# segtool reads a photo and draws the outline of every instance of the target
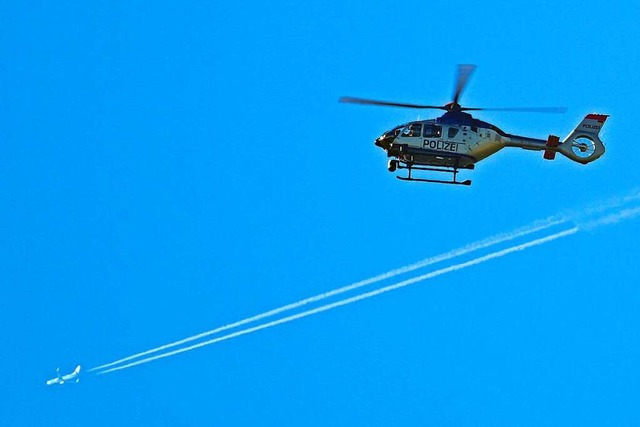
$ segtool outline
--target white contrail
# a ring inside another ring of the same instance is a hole
[[[588,229],[592,229],[604,225],[608,225],[617,223],[621,221],[633,218],[640,215],[640,207],[631,208],[625,209],[617,213],[611,214],[595,220],[590,221],[580,225],[581,228]]]
[[[584,213],[591,214],[598,214],[610,209],[621,207],[639,199],[640,199],[640,189],[634,189],[624,196],[613,197],[599,202],[593,205],[586,208]],[[573,216],[578,216],[578,214],[574,212]]]
[[[634,189],[624,196],[618,196],[599,202],[580,211],[566,211],[562,214],[545,219],[507,233],[500,234],[433,257],[427,258],[416,263],[387,272],[372,278],[366,279],[344,287],[308,298],[202,333],[145,351],[105,364],[93,368],[87,371],[95,371],[119,364],[196,340],[230,329],[234,328],[315,302],[405,273],[478,250],[521,237],[558,225],[571,221],[580,223],[580,228],[591,229],[601,225],[613,223],[637,215],[635,209],[628,209],[620,214],[616,213],[601,219],[589,222],[586,218],[617,207],[623,206],[633,201],[640,199],[640,189]]]
[[[350,291],[387,279],[422,268],[430,265],[457,257],[544,230],[567,222],[569,219],[557,216],[553,216],[543,220],[539,220],[530,225],[522,227],[506,233],[502,233],[432,257],[427,258],[417,262],[334,290],[323,293],[258,314],[223,326],[164,345],[154,348],[104,364],[91,368],[87,372],[95,371],[106,368],[196,340],[230,329],[234,328],[288,311]]]
[[[190,351],[219,342],[237,337],[309,316],[362,300],[445,274],[466,268],[519,251],[577,233],[580,229],[574,226],[573,228],[505,249],[498,251],[461,263],[437,270],[365,293],[322,306],[280,319],[242,330],[220,337],[182,348],[109,369],[97,373],[99,375],[117,371],[171,356]]]

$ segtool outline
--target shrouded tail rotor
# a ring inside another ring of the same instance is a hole
[[[567,157],[579,163],[586,164],[591,162],[597,159],[604,154],[605,150],[604,145],[600,139],[599,134],[609,115],[601,114],[592,114],[587,115],[565,140],[558,146],[558,151]]]

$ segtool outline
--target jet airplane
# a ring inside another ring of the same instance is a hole
[[[79,364],[72,373],[65,375],[60,375],[60,370],[61,369],[57,368],[57,377],[51,379],[46,382],[47,385],[51,385],[58,384],[62,385],[66,382],[73,380],[77,383],[79,382],[79,375],[81,368]]]

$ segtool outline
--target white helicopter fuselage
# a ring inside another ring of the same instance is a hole
[[[587,115],[577,128],[566,138],[562,144],[550,145],[549,139],[538,139],[508,134],[495,126],[474,118],[469,114],[462,112],[449,112],[438,118],[412,122],[395,128],[376,139],[375,144],[387,151],[388,156],[410,165],[425,165],[429,166],[472,169],[475,163],[492,155],[505,147],[518,147],[530,150],[541,150],[552,153],[559,152],[573,160],[584,164],[595,160],[604,153],[604,147],[597,136],[606,116],[593,114]],[[584,142],[576,143],[581,138],[585,138],[589,147],[583,146]]]
[[[396,146],[407,146],[413,154],[450,156],[455,157],[460,157],[463,164],[468,163],[461,159],[466,159],[475,163],[497,152],[505,146],[499,133],[490,129],[473,126],[450,124],[437,124],[434,119],[420,122],[412,122],[399,133],[394,142]]]

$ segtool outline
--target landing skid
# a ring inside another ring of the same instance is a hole
[[[446,184],[461,185],[470,186],[472,182],[471,180],[459,181],[457,180],[458,168],[445,168],[425,167],[408,164],[402,164],[399,162],[395,165],[399,169],[408,169],[408,174],[406,177],[396,176],[396,178],[404,181],[412,181],[433,183]],[[412,170],[431,171],[433,172],[452,173],[452,180],[443,180],[419,178],[415,178],[411,176]],[[466,167],[469,169],[473,169],[473,165],[469,165],[472,167]]]
[[[471,180],[459,181],[452,180],[450,181],[430,179],[407,177],[396,176],[397,179],[405,181],[413,181],[420,182],[435,183],[446,184],[463,185],[470,186],[472,182]]]

